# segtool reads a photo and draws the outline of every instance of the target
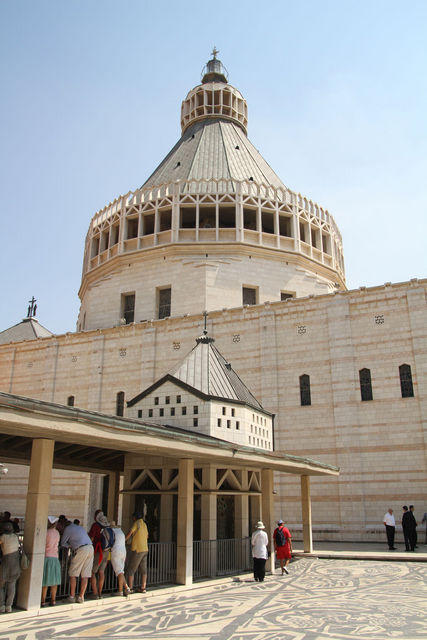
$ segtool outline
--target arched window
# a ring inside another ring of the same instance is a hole
[[[125,414],[124,413],[125,393],[121,391],[117,393],[116,400],[116,415],[121,417]]]
[[[310,377],[306,374],[304,374],[299,377],[300,390],[301,406],[307,406],[311,405]]]
[[[369,401],[373,399],[372,389],[371,374],[370,370],[366,368],[359,370],[360,389],[361,395],[361,401]]]
[[[411,366],[407,364],[403,364],[399,366],[399,372],[402,398],[410,397],[414,397],[413,385],[412,381]]]
[[[67,406],[73,407],[74,406],[75,398],[72,394],[71,396],[68,396],[67,401]]]

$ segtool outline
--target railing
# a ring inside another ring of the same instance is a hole
[[[252,565],[250,537],[241,539],[225,539],[208,541],[204,540],[193,542],[193,579],[199,579],[209,577],[229,575],[250,570]]]

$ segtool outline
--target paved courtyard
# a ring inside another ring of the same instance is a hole
[[[427,639],[427,564],[415,562],[362,561],[304,558],[292,563],[290,576],[267,576],[265,583],[256,583],[247,576],[220,583],[211,582],[207,588],[185,591],[171,595],[158,591],[128,600],[118,598],[106,606],[73,605],[72,609],[59,607],[42,616],[18,620],[1,616],[0,638],[14,640],[88,638],[106,639],[209,640],[335,640],[354,638],[361,640],[384,640],[388,638],[411,640]]]

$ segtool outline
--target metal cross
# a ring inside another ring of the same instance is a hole
[[[29,302],[29,304],[27,312],[27,317],[30,318],[35,316],[36,315],[37,305],[35,304],[36,302],[36,300],[33,295],[32,298]]]
[[[203,312],[204,320],[204,332],[207,332],[207,321],[208,313],[206,310]]]
[[[214,45],[212,52],[213,58],[216,59],[216,57],[219,52],[219,49],[218,51]]]

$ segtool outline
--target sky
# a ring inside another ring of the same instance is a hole
[[[85,238],[92,215],[118,196],[139,187],[180,137],[180,105],[189,90],[200,82],[200,74],[215,44],[229,73],[229,82],[243,93],[249,108],[248,136],[286,185],[326,208],[334,216],[343,236],[347,286],[353,288],[426,277],[427,87],[427,1],[415,0],[408,3],[392,0],[297,0],[188,2],[129,0],[0,0],[0,68],[3,88],[0,103],[0,188],[1,276],[0,331],[19,322],[25,316],[30,297],[38,298],[37,320],[56,334],[75,330],[79,304],[78,296]]]

